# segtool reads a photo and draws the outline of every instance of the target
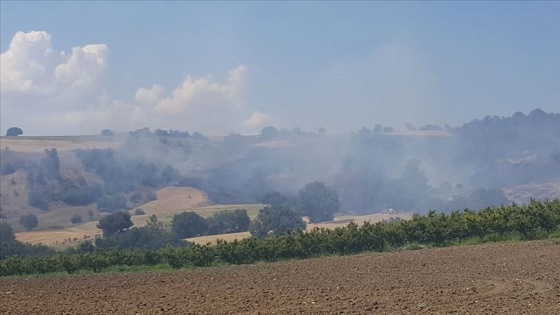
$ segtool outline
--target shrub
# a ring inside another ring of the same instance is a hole
[[[26,214],[28,215],[24,215],[20,216],[19,221],[19,222],[24,228],[28,230],[32,230],[33,228],[37,227],[38,223],[38,220],[37,215],[33,214]]]
[[[70,221],[72,224],[76,224],[83,223],[83,220],[82,216],[78,214],[75,214],[71,216]]]

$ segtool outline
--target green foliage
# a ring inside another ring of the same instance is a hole
[[[0,221],[0,260],[10,257],[15,256],[20,257],[49,255],[54,253],[53,250],[43,245],[34,245],[26,244],[16,240],[12,227],[8,222]]]
[[[0,260],[0,276],[57,272],[65,271],[69,273],[85,270],[98,272],[119,266],[149,266],[167,264],[173,268],[210,266],[218,264],[240,264],[296,258],[300,259],[334,254],[345,255],[369,251],[379,252],[394,249],[419,249],[429,246],[442,246],[459,243],[478,243],[482,241],[500,241],[516,239],[529,239],[560,235],[560,200],[543,202],[534,201],[527,205],[520,206],[516,205],[488,208],[478,212],[467,209],[453,212],[449,215],[432,211],[425,216],[416,215],[410,220],[390,220],[373,224],[366,222],[360,226],[354,223],[335,229],[316,228],[310,231],[301,230],[276,237],[252,238],[232,242],[218,241],[216,245],[196,245],[177,247],[168,246],[155,250],[117,250],[116,247],[127,248],[124,244],[144,244],[155,239],[145,235],[162,232],[162,227],[154,217],[145,228],[127,230],[119,236],[126,240],[106,241],[111,243],[106,249],[89,244],[84,246],[83,251],[79,253],[38,257],[10,257]],[[288,209],[276,209],[267,206],[262,213],[261,220],[264,215],[278,216],[278,212],[292,211]],[[1,238],[14,239],[8,235]]]
[[[261,199],[261,202],[265,205],[267,205],[273,207],[287,206],[289,202],[287,197],[286,197],[279,192],[271,192],[264,194]]]
[[[298,198],[299,196],[299,202],[304,214],[309,215],[310,222],[314,223],[328,221],[332,221],[334,218],[334,214],[339,211],[339,200],[337,191],[328,187],[323,183],[318,181],[306,185],[303,189],[299,191]]]
[[[56,147],[51,149],[45,149],[45,157],[41,161],[41,166],[45,176],[46,180],[52,179],[56,179],[56,180],[60,179],[60,161],[58,155]]]
[[[18,221],[24,228],[28,230],[32,230],[33,228],[37,227],[38,223],[38,220],[37,215],[33,214],[26,214],[28,215],[24,215],[20,216],[19,221]]]
[[[104,236],[111,236],[115,234],[123,231],[133,226],[130,214],[126,212],[118,212],[107,216],[98,221],[97,227],[103,231]]]
[[[98,186],[81,186],[73,184],[65,181],[62,185],[62,190],[57,199],[69,205],[73,206],[77,206],[88,205],[95,202],[102,194],[102,189]]]
[[[183,239],[186,238],[195,237],[199,236],[206,235],[208,231],[208,224],[206,220],[202,217],[196,213],[191,211],[192,212],[183,212],[179,214],[175,214],[171,221],[172,231],[179,237]]]
[[[7,129],[6,136],[16,136],[23,135],[23,130],[21,128],[17,127],[9,127],[11,128]]]
[[[145,215],[146,213],[143,209],[139,208],[137,208],[136,210],[135,208],[134,214],[137,215]]]
[[[117,233],[107,237],[95,239],[95,249],[98,250],[118,248],[119,249],[148,249],[153,250],[167,246],[184,246],[187,244],[182,239],[178,237],[173,233],[169,232],[162,228],[155,228],[149,225],[142,227],[134,227],[120,233]]]
[[[83,219],[81,215],[77,214],[75,214],[71,216],[70,221],[73,224],[78,224],[83,223]]]
[[[116,212],[125,210],[127,207],[127,201],[125,196],[119,193],[111,196],[106,195],[100,198],[97,202],[97,206],[100,212]]]
[[[214,214],[210,217],[207,220],[209,228],[208,235],[223,234],[234,233],[247,231],[249,227],[251,221],[245,209],[237,209],[232,211],[228,210],[221,211]]]
[[[4,221],[0,221],[0,242],[5,243],[11,243],[16,241],[15,234],[14,234],[12,226],[8,223]]]
[[[263,238],[267,236],[276,236],[298,231],[301,229],[305,229],[306,225],[299,214],[286,207],[269,207],[267,206],[259,211],[257,218],[251,223],[249,230],[252,236],[259,238]]]

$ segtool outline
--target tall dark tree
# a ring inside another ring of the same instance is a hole
[[[287,198],[279,192],[271,192],[264,194],[261,199],[261,201],[264,205],[268,205],[273,207],[286,206],[288,203],[288,198]]]
[[[45,157],[41,161],[41,165],[46,178],[49,179],[60,179],[60,160],[58,156],[58,152],[56,148],[50,149],[45,149]]]
[[[215,214],[207,219],[210,234],[226,234],[231,233],[244,232],[248,230],[251,221],[245,209],[237,209],[232,211],[230,210],[226,210],[215,213]]]
[[[32,230],[33,228],[37,227],[38,223],[38,220],[37,215],[33,214],[26,214],[28,215],[23,215],[19,218],[19,222],[24,228],[28,230]]]
[[[177,236],[181,238],[185,238],[201,236],[207,234],[208,230],[208,224],[206,220],[202,217],[196,213],[191,211],[192,212],[183,212],[179,214],[175,214],[171,222],[172,230]]]
[[[304,222],[299,214],[288,208],[283,206],[277,207],[269,207],[267,206],[259,211],[257,218],[251,222],[249,230],[253,237],[262,238],[268,236],[276,236],[284,234],[306,228],[306,223]]]
[[[128,229],[133,226],[133,222],[131,221],[131,217],[129,213],[125,212],[119,212],[107,216],[98,221],[97,227],[103,231],[104,236],[110,236]]]
[[[315,182],[308,184],[301,190],[300,190],[298,195],[299,199],[299,203],[303,213],[309,216],[310,222],[314,223],[318,222],[331,221],[334,219],[334,214],[339,211],[339,199],[337,191],[327,186],[323,183],[316,180]]]

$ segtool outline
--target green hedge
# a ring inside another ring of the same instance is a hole
[[[560,200],[541,202],[534,201],[527,205],[520,206],[516,205],[488,208],[477,212],[467,209],[446,214],[432,211],[423,216],[415,214],[411,220],[392,220],[371,224],[367,222],[360,226],[354,223],[335,229],[316,228],[311,231],[304,231],[284,236],[261,239],[251,238],[229,242],[220,240],[214,245],[192,245],[187,247],[173,248],[169,247],[156,250],[107,250],[84,254],[58,255],[22,258],[10,257],[0,262],[0,276],[61,272],[71,273],[83,270],[98,272],[113,266],[144,266],[167,264],[174,268],[193,266],[200,267],[221,264],[245,264],[257,261],[274,261],[282,259],[300,259],[334,254],[345,255],[369,251],[379,252],[403,247],[412,244],[420,244],[442,246],[460,243],[472,238],[485,239],[504,239],[515,237],[530,239],[545,237],[560,230]]]

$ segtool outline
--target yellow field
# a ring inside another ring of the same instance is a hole
[[[246,209],[250,217],[254,218],[263,206],[259,204],[237,205],[209,205],[211,202],[203,192],[190,187],[165,187],[157,191],[158,199],[140,206],[146,213],[145,215],[132,215],[132,222],[138,227],[145,225],[150,215],[156,214],[158,219],[165,224],[169,224],[174,214],[186,211],[193,211],[204,217],[209,217],[215,213],[223,210]],[[102,231],[96,227],[97,221],[101,216],[95,211],[95,221],[59,229],[48,229],[48,227],[59,225],[68,225],[69,217],[75,213],[81,214],[83,218],[87,219],[87,212],[90,207],[65,207],[61,204],[60,208],[54,208],[49,212],[39,213],[40,230],[15,233],[18,240],[33,244],[42,244],[59,248],[75,246],[81,241],[88,238],[92,238],[96,235],[101,235]],[[135,209],[129,211],[133,214]]]

